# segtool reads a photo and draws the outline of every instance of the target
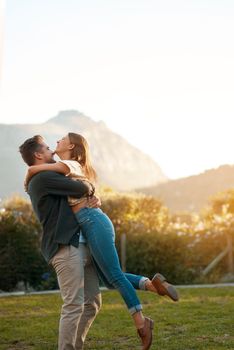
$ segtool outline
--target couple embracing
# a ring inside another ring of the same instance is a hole
[[[101,306],[101,296],[99,288],[99,277],[107,288],[117,289],[122,297],[132,318],[142,345],[142,350],[150,349],[152,342],[153,320],[143,315],[142,305],[136,293],[136,289],[147,290],[162,295],[166,295],[176,302],[179,298],[176,289],[157,272],[151,281],[148,277],[122,272],[115,245],[115,233],[113,225],[108,216],[100,209],[101,203],[99,198],[95,194],[95,183],[97,175],[91,163],[88,144],[84,136],[74,133],[69,133],[58,142],[55,152],[51,150],[42,137],[38,135],[26,140],[19,149],[23,159],[29,167],[25,180],[25,186],[31,200],[33,208],[43,228],[41,243],[41,251],[47,262],[52,265],[56,273],[63,301],[60,318],[58,348],[60,350],[83,350],[87,333]],[[60,159],[57,163],[54,159],[54,152]]]

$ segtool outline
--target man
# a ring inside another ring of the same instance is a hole
[[[69,178],[57,173],[49,171],[44,171],[33,176],[28,185],[28,193],[30,197],[34,211],[42,225],[43,229],[41,244],[41,250],[43,255],[47,262],[53,266],[56,272],[63,302],[60,319],[58,346],[59,350],[79,350],[83,349],[84,341],[89,329],[97,314],[101,306],[101,297],[98,278],[94,268],[89,250],[86,244],[79,241],[79,225],[67,201],[67,196],[80,198],[84,195],[92,191],[88,184],[81,181],[74,181]],[[55,162],[53,158],[53,153],[45,142],[41,136],[37,135],[23,142],[19,149],[23,159],[28,166]],[[95,197],[81,205],[96,207],[100,205],[100,201]],[[79,203],[75,209],[80,209]]]

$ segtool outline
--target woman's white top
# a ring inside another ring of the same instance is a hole
[[[69,168],[69,173],[65,175],[67,176],[72,177],[78,178],[76,177],[85,177],[83,173],[82,168],[78,161],[72,160],[60,160],[60,162],[64,164]]]
[[[82,171],[82,167],[81,166],[77,161],[73,160],[60,160],[60,162],[64,164],[68,167],[69,171],[66,175],[67,176],[68,176],[74,180],[87,180]],[[77,204],[82,202],[82,201],[86,200],[86,197],[82,197],[78,199],[73,197],[68,196],[68,202],[70,206],[73,206]]]

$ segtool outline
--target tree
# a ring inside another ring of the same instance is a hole
[[[0,218],[0,289],[6,291],[10,291],[14,289],[19,281],[23,281],[26,289],[28,285],[35,287],[40,284],[42,274],[47,268],[46,264],[40,253],[38,245],[38,232],[32,226],[18,220],[15,215],[9,212],[4,212]]]
[[[117,235],[123,233],[129,235],[137,233],[137,234],[142,233],[146,234],[152,232],[164,232],[169,220],[168,210],[157,198],[136,194],[118,194],[113,192],[102,198],[103,203],[102,207],[103,209],[111,219],[114,225]]]
[[[0,223],[0,289],[7,291],[13,290],[16,286],[18,282],[23,281],[26,289],[29,285],[36,288],[41,282],[41,275],[49,269],[41,254],[40,249],[40,241],[41,227],[33,212],[30,202],[19,196],[13,196],[3,202],[1,206]]]

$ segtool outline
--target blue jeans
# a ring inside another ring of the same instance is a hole
[[[141,282],[144,281],[144,277],[131,274],[124,274],[121,269],[118,256],[115,245],[115,233],[113,225],[109,218],[101,209],[91,208],[83,208],[75,214],[82,231],[82,232],[86,239],[99,274],[105,285],[109,288],[114,288],[118,290],[122,296],[131,314],[133,314],[138,311],[142,310],[142,305],[141,305],[134,288],[139,289],[141,288]]]

